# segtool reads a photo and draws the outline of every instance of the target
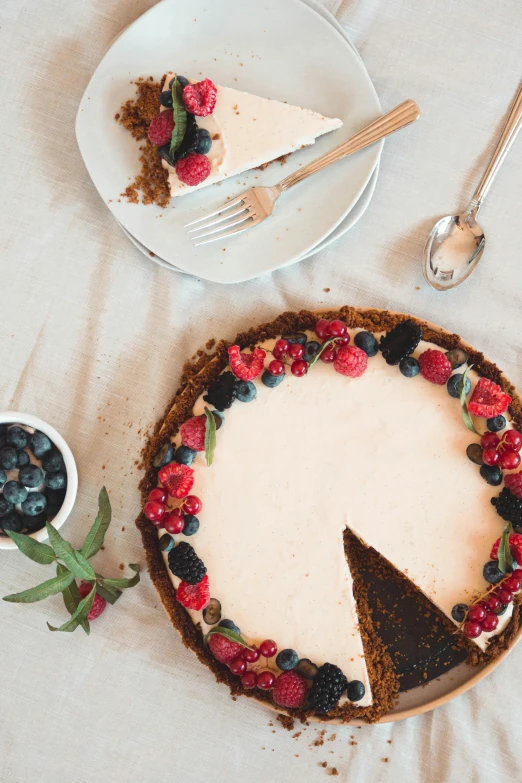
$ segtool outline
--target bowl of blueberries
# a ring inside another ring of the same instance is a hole
[[[2,412],[0,416],[0,549],[16,549],[16,544],[6,535],[6,530],[25,533],[39,541],[47,539],[46,522],[51,522],[55,528],[61,527],[71,512],[76,498],[78,483],[77,467],[72,452],[63,438],[52,426],[32,415],[15,412]]]

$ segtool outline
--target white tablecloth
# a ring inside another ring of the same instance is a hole
[[[77,541],[92,518],[100,486],[109,487],[115,518],[105,550],[97,556],[98,570],[120,574],[119,564],[144,560],[139,536],[133,525],[138,505],[138,455],[147,431],[177,386],[183,361],[211,336],[232,337],[239,329],[290,308],[351,303],[407,311],[447,326],[484,350],[522,388],[520,353],[522,283],[519,212],[522,199],[522,137],[514,146],[480,216],[487,233],[487,249],[478,271],[463,288],[441,295],[424,285],[418,261],[427,231],[437,216],[465,204],[485,163],[521,76],[522,6],[519,0],[349,0],[328,2],[359,48],[385,109],[410,96],[420,104],[423,117],[414,129],[398,135],[385,146],[376,192],[369,211],[354,229],[326,250],[296,266],[249,283],[225,288],[165,271],[141,256],[127,241],[92,186],[74,140],[74,118],[79,99],[106,46],[117,33],[154,3],[150,0],[4,0],[0,5],[1,114],[0,305],[0,407],[35,413],[56,426],[70,443],[79,465],[79,500],[63,532]],[[44,620],[57,625],[65,618],[60,596],[32,606],[0,605],[0,780],[9,783],[64,781],[126,783],[233,781],[288,783],[321,781],[336,767],[340,780],[363,782],[520,781],[522,651],[516,651],[499,669],[470,693],[433,713],[390,726],[328,729],[323,746],[314,746],[319,730],[310,725],[298,738],[272,723],[269,713],[247,700],[231,701],[227,692],[181,643],[164,614],[147,575],[93,625],[91,636],[50,634]],[[47,577],[46,570],[15,553],[0,552],[0,593],[18,591]]]

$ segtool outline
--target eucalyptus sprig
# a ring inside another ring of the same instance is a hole
[[[469,373],[473,366],[474,365],[470,365],[463,374],[458,385],[457,390],[458,390],[461,407],[462,416],[465,426],[472,432],[478,435],[480,434],[476,429],[470,414],[469,415],[468,406],[466,400],[466,381]]]
[[[107,491],[104,486],[99,495],[99,509],[95,520],[81,548],[75,550],[48,521],[46,526],[49,538],[49,544],[40,543],[29,536],[11,531],[5,531],[22,553],[32,560],[43,565],[56,565],[56,576],[34,587],[21,592],[3,597],[5,601],[17,603],[34,603],[61,592],[67,610],[72,617],[58,628],[46,623],[51,631],[73,632],[80,625],[88,635],[90,631],[88,616],[97,593],[109,603],[114,604],[121,595],[122,590],[134,586],[140,581],[139,566],[135,564],[128,565],[135,573],[132,578],[107,578],[95,572],[89,561],[102,547],[106,533],[111,521],[111,506]],[[90,583],[92,588],[82,600],[76,579]]]

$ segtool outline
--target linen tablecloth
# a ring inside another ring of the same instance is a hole
[[[513,147],[480,215],[488,239],[483,261],[469,283],[451,293],[437,294],[423,283],[419,261],[426,234],[436,218],[466,203],[486,162],[521,76],[522,6],[519,0],[330,0],[327,6],[345,27],[363,57],[385,110],[408,96],[417,100],[423,113],[420,122],[385,145],[375,196],[367,213],[354,229],[322,252],[296,266],[239,286],[223,287],[166,271],[141,256],[123,235],[92,185],[75,144],[74,117],[82,92],[112,37],[152,5],[152,0],[7,0],[0,3],[1,116],[0,303],[0,408],[32,412],[53,424],[71,445],[80,471],[78,503],[62,532],[78,542],[94,515],[99,487],[109,488],[115,521],[97,560],[97,570],[121,575],[120,564],[145,561],[133,521],[138,507],[139,452],[147,432],[177,387],[183,362],[211,336],[229,338],[249,324],[271,318],[285,309],[349,303],[404,311],[439,322],[479,347],[522,388],[520,356],[522,282],[520,240],[522,189],[522,137]],[[502,666],[471,692],[435,712],[400,723],[373,727],[328,729],[322,745],[318,727],[296,727],[297,737],[280,727],[263,708],[243,698],[235,702],[180,641],[164,614],[147,574],[93,625],[91,634],[50,634],[44,620],[57,625],[65,618],[60,596],[32,606],[0,604],[0,778],[1,782],[148,783],[246,780],[250,783],[320,782],[337,770],[339,780],[363,782],[520,781],[522,650],[515,650]],[[16,553],[0,551],[0,589],[2,596],[48,578],[46,570]]]

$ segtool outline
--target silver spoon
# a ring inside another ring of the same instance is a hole
[[[465,281],[471,274],[481,258],[485,245],[485,234],[475,219],[483,201],[506,155],[522,126],[522,84],[516,96],[505,126],[491,159],[475,192],[467,209],[458,215],[442,217],[434,226],[428,237],[424,250],[423,267],[425,279],[433,288],[442,291],[451,289]]]

